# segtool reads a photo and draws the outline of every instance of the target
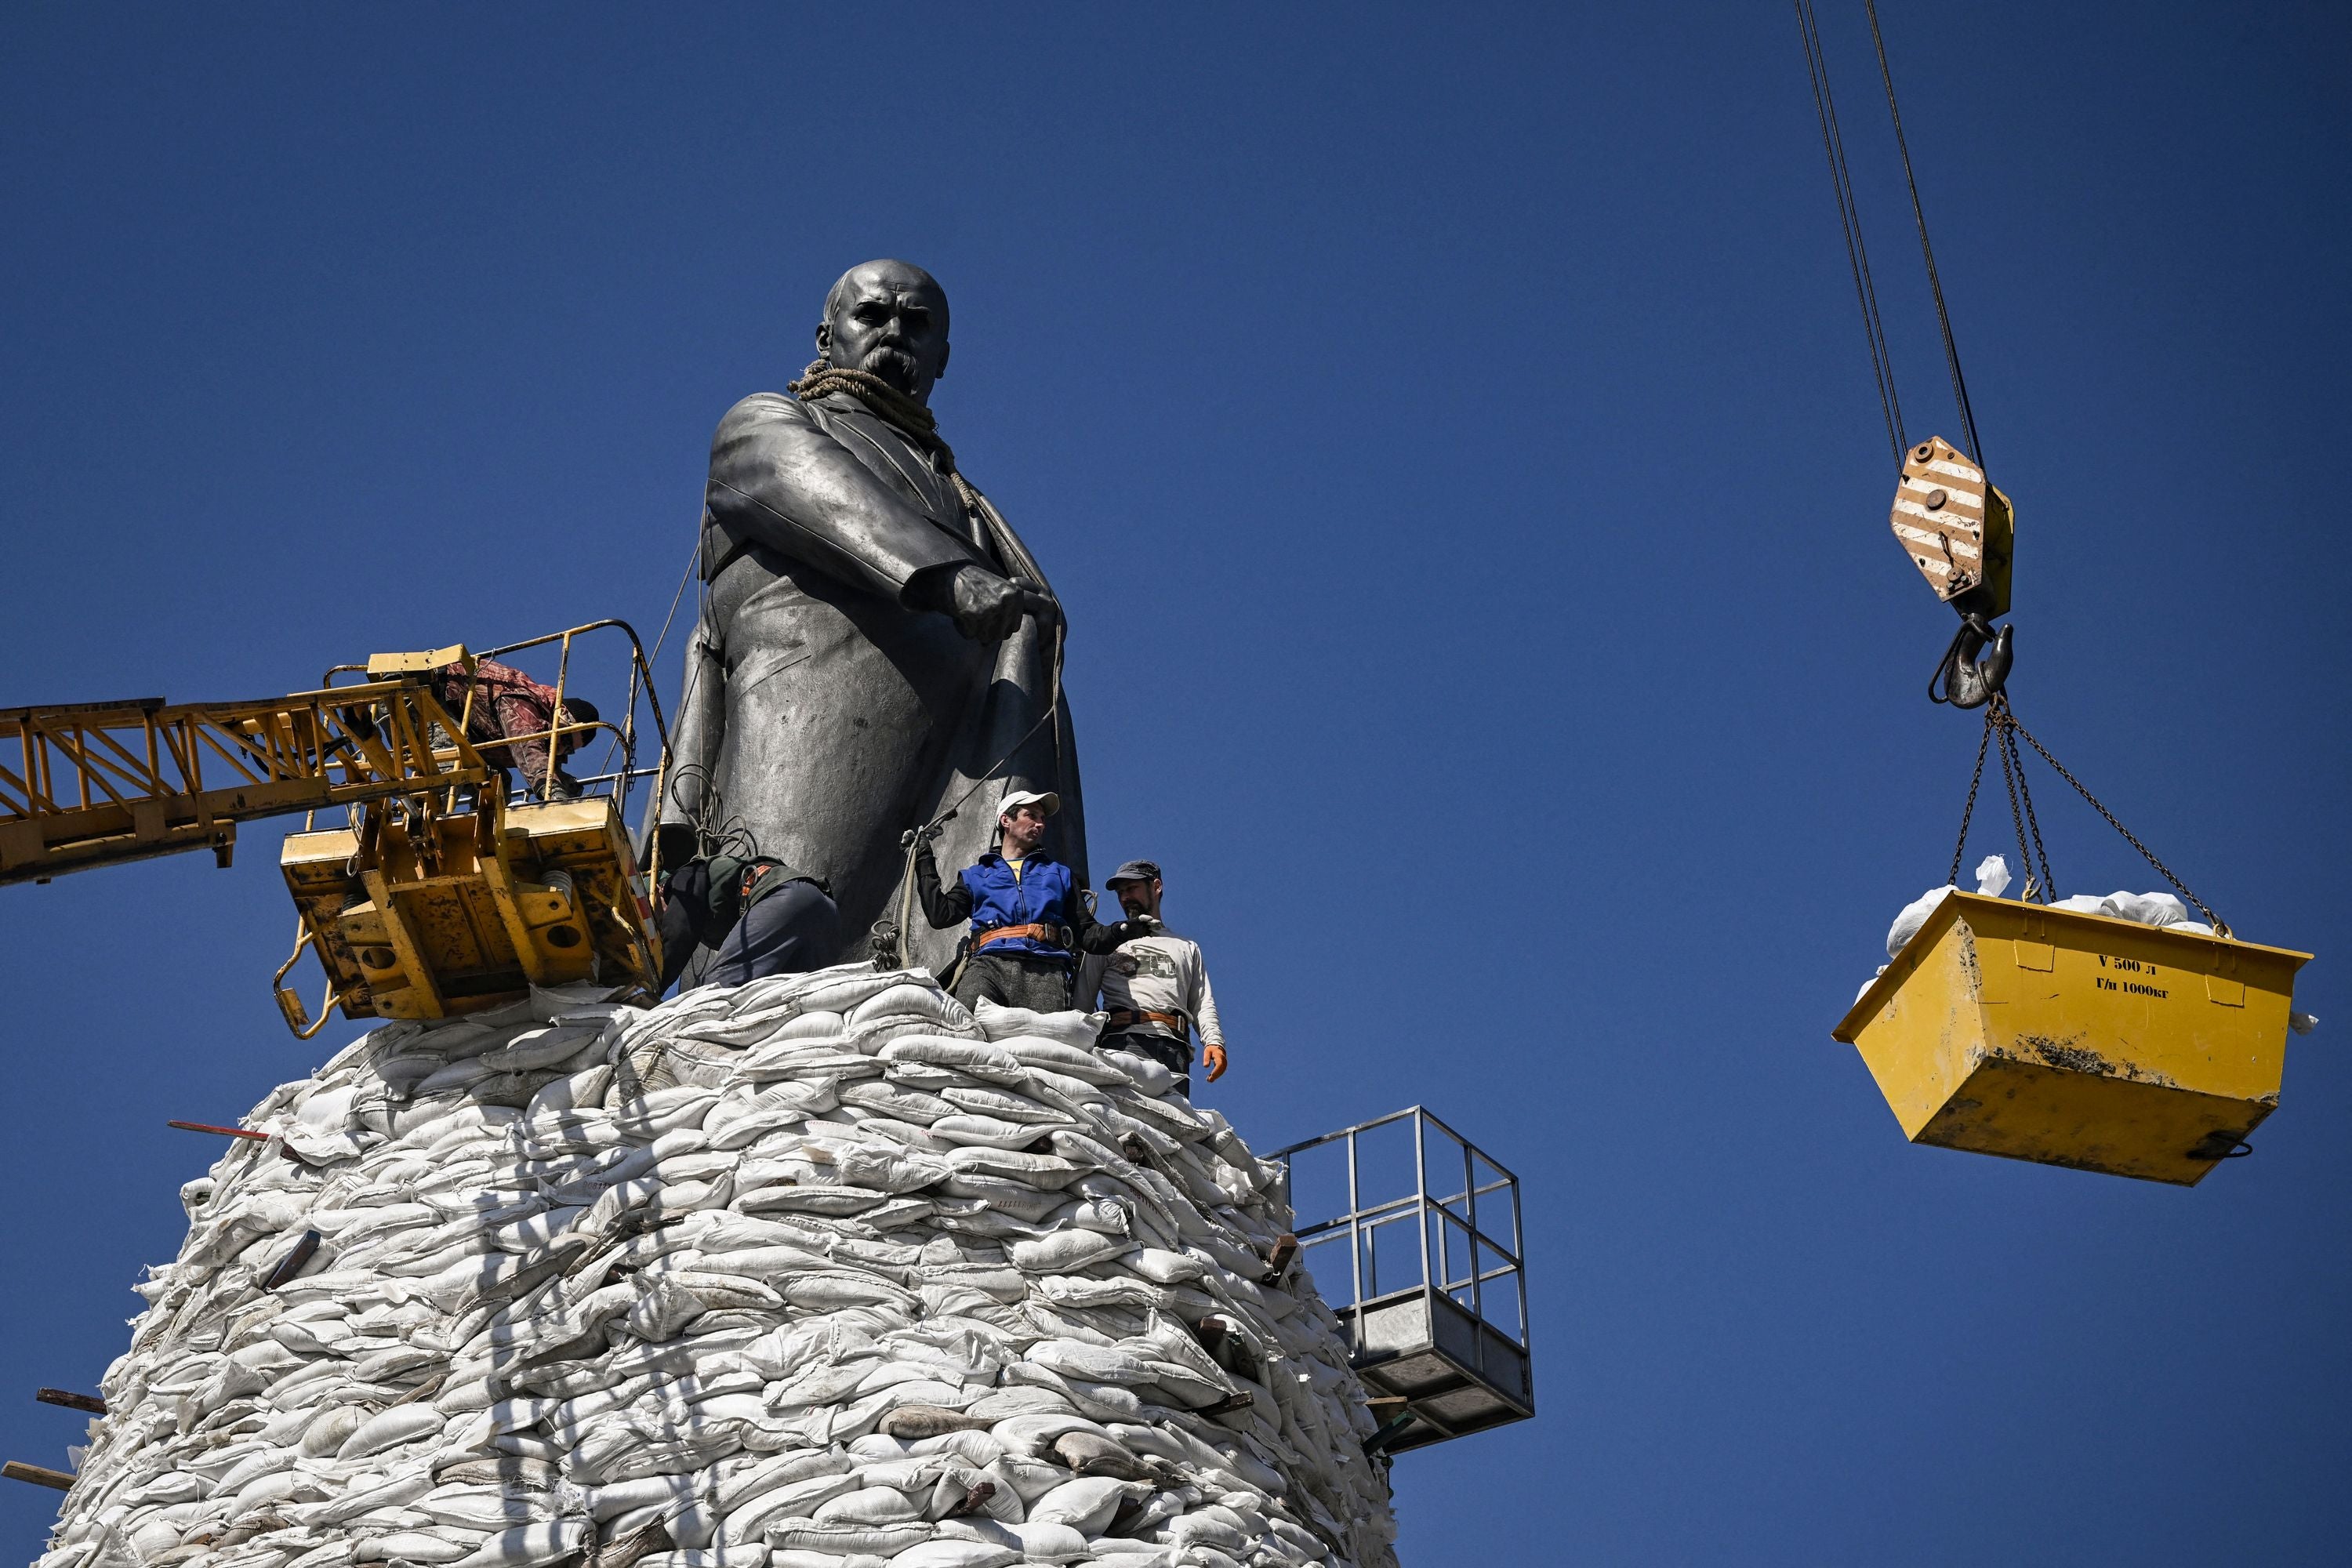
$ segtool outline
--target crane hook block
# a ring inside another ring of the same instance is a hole
[[[1975,616],[1989,623],[2009,612],[2014,513],[2008,496],[1990,485],[1974,461],[1938,437],[1910,447],[1891,511],[1891,527],[1898,542],[1939,597],[1963,616]]]

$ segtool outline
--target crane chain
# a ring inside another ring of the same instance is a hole
[[[2034,851],[2039,860],[2044,904],[2055,898],[2054,878],[2051,870],[2030,791],[2025,784],[2021,755],[2016,750],[2016,736],[2020,729],[2012,712],[2008,712],[2004,697],[2001,701],[2004,711],[2003,738],[2015,765],[2027,824],[2031,831]]]
[[[1967,838],[1982,777],[1985,759],[1993,731],[1993,710],[1989,707],[1984,732],[1981,736],[1948,881],[1952,886],[1958,885],[1965,853]]]
[[[2020,896],[2023,901],[2047,901],[2047,889],[2041,887],[2037,880],[2020,805],[2021,779],[2021,760],[2015,758],[2011,740],[1997,716],[1989,715],[1989,722],[1994,729],[2001,731],[1998,749],[2025,879]]]
[[[2042,757],[2064,780],[2157,870],[2201,913],[2218,934],[2228,938],[2231,933],[2229,926],[2125,826],[2027,730],[2011,717],[2009,723]]]

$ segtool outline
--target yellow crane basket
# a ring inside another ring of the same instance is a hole
[[[1835,1039],[1856,1046],[1910,1142],[2192,1186],[2233,1152],[2278,1104],[2294,975],[2310,953],[1955,890],[1946,898],[1832,1032]]]
[[[363,668],[368,686],[333,687],[335,676],[363,671],[345,665],[327,672],[330,693],[404,692],[430,721],[409,728],[429,733],[419,788],[364,805],[349,826],[290,834],[281,853],[280,868],[298,910],[297,945],[272,982],[289,1027],[309,1039],[338,1006],[345,1018],[443,1018],[499,1005],[541,987],[593,980],[651,1000],[660,988],[660,942],[621,815],[619,794],[640,771],[651,771],[658,793],[667,762],[667,734],[644,649],[626,623],[606,619],[473,655],[463,646],[373,656]],[[494,773],[469,736],[477,698],[470,687],[456,713],[442,706],[434,673],[457,667],[471,676],[480,658],[559,644],[559,665],[545,730],[483,743],[502,748],[536,741],[551,775],[564,750],[558,739],[607,731],[625,752],[620,772],[574,782],[607,792],[572,799],[505,799],[503,773]],[[570,718],[563,704],[574,639],[610,627],[629,642],[629,695],[622,723]],[[305,950],[315,952],[329,983],[315,1019],[285,982]],[[651,770],[633,770],[635,701],[641,693],[650,701],[663,763]]]

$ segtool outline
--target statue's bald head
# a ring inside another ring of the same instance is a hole
[[[884,259],[862,263],[843,274],[828,293],[815,339],[818,351],[837,368],[865,370],[921,402],[927,402],[933,384],[943,374],[949,359],[949,308],[943,289],[927,271],[904,261]]]

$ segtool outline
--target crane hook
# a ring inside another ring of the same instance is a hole
[[[2003,626],[1996,631],[1980,613],[1964,616],[1962,624],[1931,676],[1927,693],[1931,701],[1966,709],[1979,707],[2002,693],[2013,662],[2012,626]],[[1979,659],[1989,643],[1991,650]]]

